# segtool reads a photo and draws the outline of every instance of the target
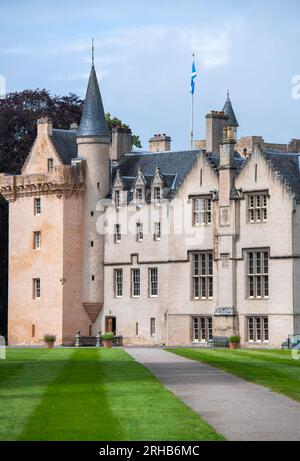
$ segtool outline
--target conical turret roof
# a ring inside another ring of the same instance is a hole
[[[229,95],[229,91],[227,94],[227,99],[224,106],[223,111],[228,118],[228,125],[232,126],[233,127],[239,127],[239,125],[233,109],[231,101]]]
[[[102,100],[99,87],[96,72],[94,66],[92,64],[84,105],[82,116],[79,128],[77,134],[78,137],[93,136],[106,137],[111,136],[107,126]]]

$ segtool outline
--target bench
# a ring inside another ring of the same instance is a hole
[[[213,337],[212,339],[208,341],[208,344],[211,348],[216,347],[225,348],[229,347],[229,338],[227,337]]]

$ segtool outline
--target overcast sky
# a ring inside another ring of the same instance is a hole
[[[56,94],[64,95],[72,92],[84,97],[90,66],[91,36],[95,38],[96,66],[105,109],[129,124],[135,133],[140,134],[145,148],[149,137],[156,133],[167,133],[173,138],[173,148],[183,149],[189,147],[190,115],[190,98],[189,90],[193,51],[198,74],[195,97],[195,138],[204,138],[205,124],[204,116],[209,111],[222,109],[228,87],[240,126],[240,135],[261,135],[268,141],[287,143],[290,138],[300,138],[300,101],[292,98],[292,77],[300,74],[300,0],[147,0],[55,0],[44,2],[40,0],[0,0],[0,72],[6,79],[8,92],[25,89],[45,88]]]

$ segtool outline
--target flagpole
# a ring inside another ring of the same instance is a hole
[[[191,99],[192,97],[191,106],[191,150],[193,150],[194,146],[193,138],[194,136],[194,95],[192,92]]]
[[[191,91],[191,136],[190,134],[191,150],[195,149],[194,148],[194,140],[193,142],[194,134],[194,91],[195,90]],[[194,56],[195,56],[193,52],[193,64],[194,62]]]

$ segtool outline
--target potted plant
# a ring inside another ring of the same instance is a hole
[[[54,344],[56,340],[56,336],[51,334],[45,334],[44,337],[44,341],[47,347],[49,348],[53,348],[54,346]]]
[[[106,333],[102,335],[102,339],[104,348],[111,348],[113,343],[114,335],[113,333]]]
[[[236,335],[229,337],[229,342],[230,348],[231,350],[235,350],[239,348],[240,348],[240,340],[241,340],[240,336]]]

